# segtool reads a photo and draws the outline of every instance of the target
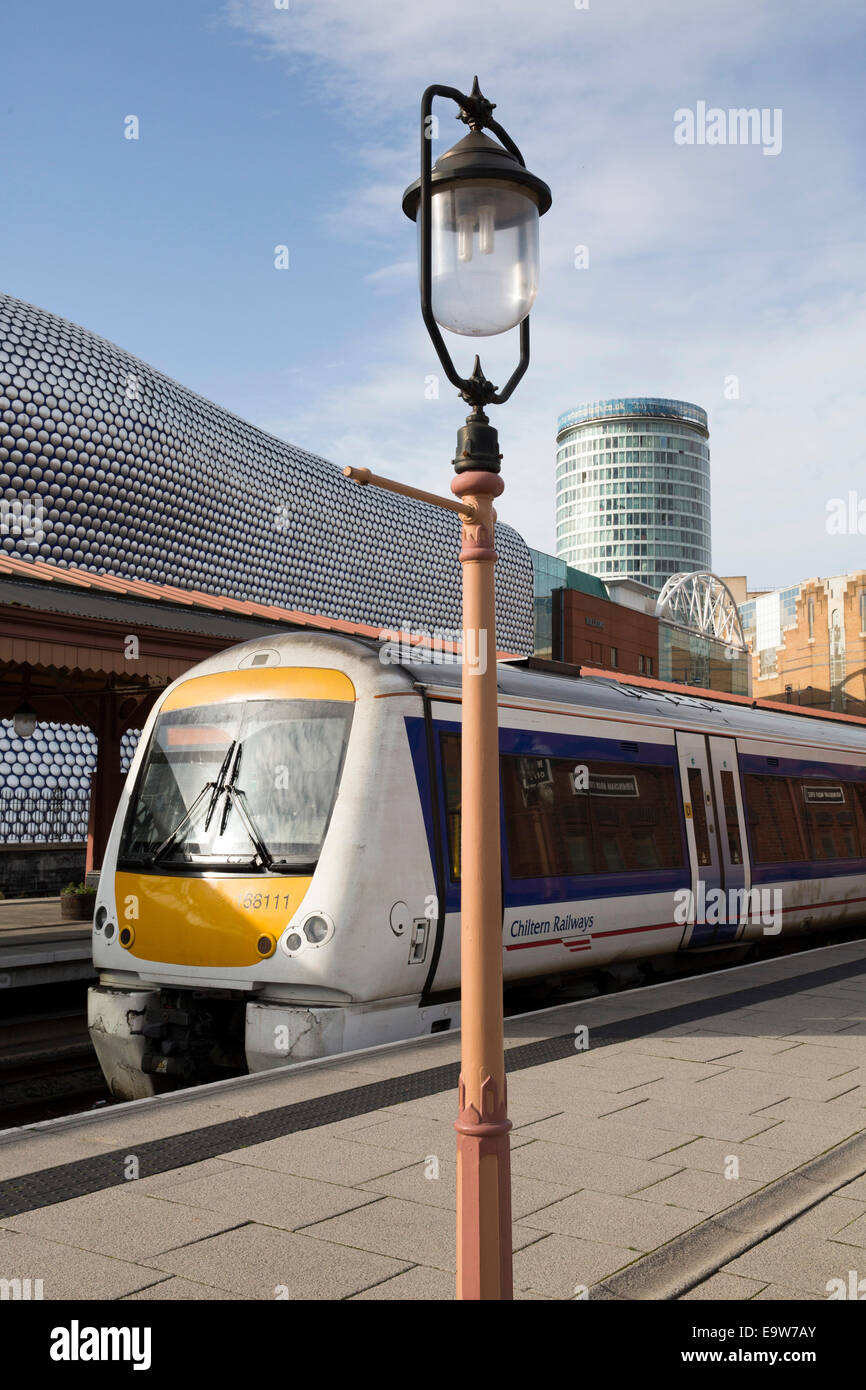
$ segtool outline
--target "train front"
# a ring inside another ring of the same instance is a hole
[[[100,880],[94,923],[94,961],[101,979],[89,996],[89,1029],[111,1093],[128,1100],[171,1087],[238,1074],[249,1069],[249,1003],[269,988],[271,999],[278,998],[288,962],[296,959],[309,996],[337,1002],[340,990],[329,990],[320,961],[335,929],[324,903],[311,904],[310,895],[344,770],[356,699],[354,683],[343,670],[284,664],[279,651],[258,644],[211,660],[171,687],[150,719],[117,812]],[[274,1023],[268,1047],[280,1054],[279,1023]]]

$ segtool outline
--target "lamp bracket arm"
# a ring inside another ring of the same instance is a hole
[[[525,161],[518,147],[504,129],[498,122],[488,119],[485,123],[486,127],[496,135],[500,142],[517,160],[521,166],[525,168]]]
[[[530,358],[530,341],[529,314],[520,323],[520,356],[518,364],[505,386],[495,394],[489,397],[489,403],[498,405],[507,401],[527,370]]]

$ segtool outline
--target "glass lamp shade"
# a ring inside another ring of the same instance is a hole
[[[13,714],[13,729],[15,736],[21,739],[28,739],[34,735],[37,725],[37,719],[36,712],[24,701]]]
[[[536,200],[521,187],[497,181],[465,181],[433,190],[431,211],[432,311],[439,326],[465,336],[491,336],[503,333],[518,325],[530,311],[537,295],[539,272],[539,209]]]

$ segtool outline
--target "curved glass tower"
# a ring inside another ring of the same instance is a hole
[[[711,569],[710,490],[707,414],[701,407],[682,401],[637,397],[595,401],[566,412],[558,419],[556,482],[556,554],[568,564],[603,579],[630,578],[660,589],[673,572]]]

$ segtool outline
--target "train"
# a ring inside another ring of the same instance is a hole
[[[96,982],[87,998],[90,1035],[111,1093],[123,1099],[459,1028],[461,667],[449,654],[389,642],[294,630],[229,648],[188,671],[161,694],[146,723],[117,809],[99,878],[92,935]],[[502,868],[502,958],[505,989],[672,956],[742,947],[762,938],[854,926],[866,918],[866,722],[525,658],[498,663]]]

